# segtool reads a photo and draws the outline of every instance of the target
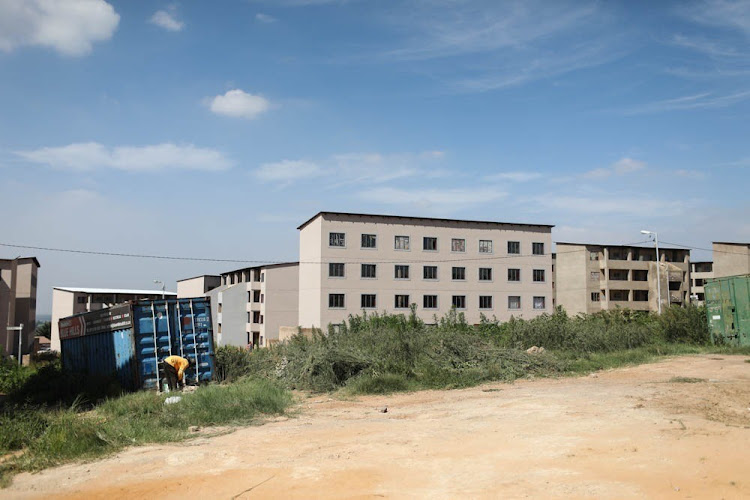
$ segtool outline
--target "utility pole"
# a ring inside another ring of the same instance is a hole
[[[165,286],[164,282],[160,280],[154,279],[153,282],[155,284],[161,284],[162,298],[164,301],[165,297]]]
[[[646,230],[642,230],[641,233],[647,235],[651,236],[654,238],[656,253],[657,279],[658,308],[659,316],[662,312],[662,304],[660,270],[660,262],[658,240],[658,233],[656,232]]]

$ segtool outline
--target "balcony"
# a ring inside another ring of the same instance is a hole
[[[681,292],[670,292],[669,295],[669,299],[670,303],[682,303],[683,301],[683,293]]]

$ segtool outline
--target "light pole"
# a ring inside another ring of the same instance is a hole
[[[154,279],[153,282],[155,284],[161,284],[162,298],[164,301],[165,297],[165,285],[163,281],[158,280]]]
[[[661,314],[662,312],[662,305],[660,271],[660,262],[658,242],[658,233],[656,232],[645,230],[641,230],[641,233],[653,237],[655,244],[656,252],[657,280],[658,307],[658,313]]]

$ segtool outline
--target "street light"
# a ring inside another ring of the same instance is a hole
[[[158,280],[154,279],[153,282],[155,284],[161,284],[162,298],[164,301],[165,297],[165,285],[163,281]]]
[[[662,310],[662,305],[660,271],[660,263],[658,241],[658,233],[656,232],[645,230],[640,230],[641,234],[648,235],[653,237],[655,244],[656,252],[657,280],[658,307],[658,313],[661,314]]]

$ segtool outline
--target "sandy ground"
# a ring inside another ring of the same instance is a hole
[[[209,438],[200,437],[183,444],[133,448],[104,461],[59,467],[37,474],[20,474],[0,496],[14,498],[354,498],[520,498],[750,498],[750,364],[745,356],[704,356],[675,358],[652,364],[604,372],[581,378],[530,380],[452,391],[432,391],[341,401],[318,396],[302,400],[299,415]],[[707,380],[694,383],[670,382],[671,377],[695,377]]]

